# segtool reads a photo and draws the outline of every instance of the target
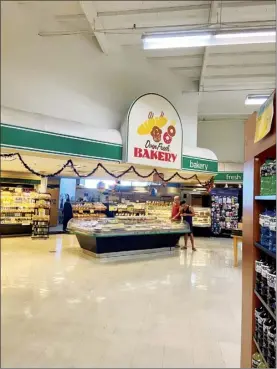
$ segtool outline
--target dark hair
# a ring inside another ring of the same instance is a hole
[[[186,203],[186,201],[184,200],[180,202],[180,205],[185,205]]]

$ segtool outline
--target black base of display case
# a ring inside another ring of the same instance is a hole
[[[212,233],[211,235],[211,227],[195,226],[193,226],[193,233],[195,237],[211,237]]]
[[[96,255],[101,254],[120,252],[136,251],[163,248],[168,248],[175,247],[181,235],[185,234],[183,232],[179,234],[176,233],[172,234],[136,235],[120,236],[100,237],[78,233],[75,233],[81,248],[85,250],[89,251]]]
[[[10,224],[0,224],[0,231],[1,237],[8,237],[17,236],[15,237],[23,236],[27,236],[32,234],[32,225]]]

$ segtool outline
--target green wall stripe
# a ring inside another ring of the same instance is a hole
[[[29,150],[46,152],[78,156],[117,161],[122,161],[122,146],[116,145],[109,145],[111,144],[101,142],[61,135],[59,135],[47,132],[41,132],[33,130],[19,128],[13,126],[1,125],[1,145],[5,147],[12,147]]]
[[[0,183],[15,184],[13,183],[24,184],[40,184],[41,181],[39,180],[31,179],[13,178],[9,178],[1,177],[0,179]]]
[[[5,124],[1,124],[1,146],[3,147],[14,148],[31,151],[74,156],[114,161],[122,161],[123,153],[122,145],[115,144],[61,134],[37,130]],[[198,172],[217,173],[218,169],[218,163],[216,160],[199,158],[186,155],[183,155],[182,160],[182,170]]]

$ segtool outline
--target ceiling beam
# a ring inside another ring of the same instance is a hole
[[[200,74],[199,87],[199,94],[200,96],[201,90],[204,90],[204,83],[205,73],[207,65],[208,59],[209,50],[208,47],[205,47],[203,58],[202,66]],[[210,11],[208,19],[208,23],[212,25],[212,23],[217,24],[218,22],[217,16],[214,22],[214,18],[217,14],[217,12],[219,5],[219,1],[213,0],[211,3],[210,7]]]
[[[106,36],[104,32],[95,32],[95,29],[98,29],[99,31],[103,30],[103,26],[97,15],[97,13],[92,1],[80,1],[80,4],[83,11],[89,23],[101,49],[104,54],[108,55],[109,49],[108,42]]]
[[[197,54],[187,55],[183,54],[185,55],[178,55],[158,56],[147,56],[146,59],[155,60],[169,61],[172,60],[176,61],[177,60],[184,60],[189,59],[202,58],[204,54]],[[243,52],[243,51],[236,55],[238,57],[251,56],[253,57],[263,55],[269,56],[270,55],[275,56],[277,52],[273,51],[260,51],[256,50],[258,51]],[[220,53],[210,52],[209,56],[210,58],[227,57],[234,57],[234,53]]]
[[[266,73],[264,74],[247,74],[229,75],[211,75],[204,77],[208,80],[213,79],[237,79],[237,78],[241,79],[245,79],[249,78],[250,79],[254,82],[255,79],[260,78],[275,78],[275,74],[271,73]]]
[[[136,9],[119,10],[103,11],[96,12],[98,17],[105,17],[126,16],[148,14],[164,13],[175,12],[181,12],[181,11],[185,12],[192,11],[207,10],[210,8],[210,4],[208,3],[206,4],[191,5],[183,6],[165,7],[161,7],[141,9],[142,8]],[[234,1],[226,1],[222,2],[222,7],[226,9],[231,8],[247,7],[251,6],[252,7],[261,6],[274,5],[276,1],[270,0],[266,0],[262,1],[240,1],[242,2]]]

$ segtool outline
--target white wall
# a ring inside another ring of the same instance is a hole
[[[232,119],[227,120],[221,119],[223,120],[204,122],[198,122],[198,139],[197,143],[199,147],[207,148],[211,150],[215,153],[217,157],[219,162],[234,163],[244,163],[244,124],[243,120],[236,120],[235,117],[233,121]]]
[[[81,123],[78,127],[78,136],[82,136],[83,124],[103,129],[118,129],[127,111],[133,100],[142,94],[149,92],[155,92],[163,95],[173,103],[180,114],[184,127],[184,145],[196,146],[197,136],[197,126],[198,94],[193,93],[188,96],[181,95],[184,89],[194,90],[188,81],[178,78],[167,69],[151,65],[141,54],[131,54],[125,51],[107,56],[100,52],[95,39],[89,40],[79,35],[59,37],[38,37],[39,27],[39,19],[32,11],[31,6],[26,8],[18,6],[17,2],[8,6],[2,6],[1,22],[1,106],[31,113],[37,113],[48,116],[48,126],[55,125],[63,132],[69,134],[76,134],[76,124]],[[31,127],[42,129],[41,125],[45,126],[45,118],[35,115],[31,124],[39,127]],[[22,120],[17,124],[24,125]]]

